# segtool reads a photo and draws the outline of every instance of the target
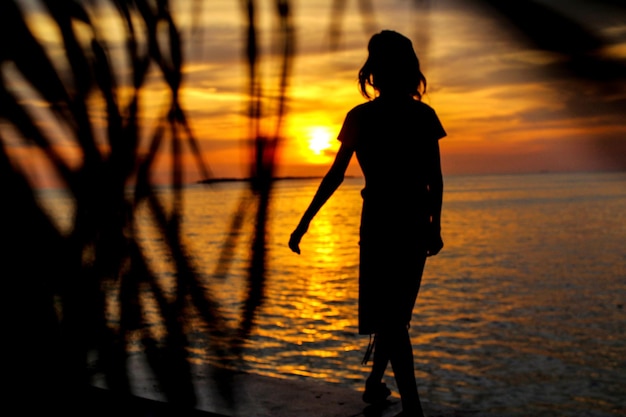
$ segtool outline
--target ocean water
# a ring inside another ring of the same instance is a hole
[[[626,416],[626,173],[619,173],[548,174],[446,177],[442,225],[445,247],[439,255],[428,260],[411,325],[418,384],[422,401],[460,409],[478,410],[504,416]],[[280,378],[313,378],[361,390],[369,368],[360,364],[369,337],[357,335],[358,228],[361,203],[362,178],[347,179],[314,220],[301,245],[302,255],[292,254],[287,246],[288,237],[317,189],[318,180],[280,180],[275,185],[270,212],[268,248],[268,271],[263,301],[240,363],[242,370]],[[246,204],[244,182],[189,186],[185,191],[184,235],[197,267],[211,292],[218,298],[222,314],[233,327],[237,325],[246,291],[245,280],[253,210],[247,209],[240,235],[229,234],[233,213]],[[169,277],[164,252],[147,219],[139,226],[143,247],[151,255],[151,267]],[[218,361],[201,342],[191,350],[193,361],[204,364]],[[231,262],[227,270],[218,260],[227,242]],[[394,387],[391,369],[386,383]]]

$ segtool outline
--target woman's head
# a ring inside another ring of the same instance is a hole
[[[372,36],[368,45],[369,57],[359,72],[359,86],[362,94],[367,98],[372,98],[367,89],[369,85],[382,94],[409,95],[420,100],[426,89],[426,80],[420,69],[419,61],[410,40],[397,32],[389,30],[385,30]]]

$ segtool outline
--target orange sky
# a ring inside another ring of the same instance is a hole
[[[604,105],[609,96],[593,94],[585,90],[585,85],[556,75],[554,64],[560,57],[532,49],[490,13],[450,0],[432,2],[429,9],[414,10],[410,1],[381,0],[375,3],[374,30],[394,29],[412,38],[428,81],[428,93],[423,100],[436,109],[449,135],[441,143],[444,174],[525,172],[612,169],[617,167],[614,156],[625,149],[626,130],[622,114]],[[347,2],[339,46],[334,51],[329,48],[328,39],[332,1],[328,0],[295,0],[293,14],[296,25],[296,52],[289,89],[288,114],[280,149],[279,175],[319,175],[325,172],[337,148],[336,136],[346,113],[354,106],[364,101],[357,89],[356,75],[366,56],[366,46],[371,33],[365,31],[356,0]],[[202,16],[205,37],[187,43],[183,103],[212,173],[219,177],[246,176],[249,151],[243,139],[247,135],[245,66],[241,58],[244,43],[243,14],[237,1],[224,0],[207,2]],[[626,20],[607,18],[607,14],[599,9],[591,20],[588,11],[574,7],[578,2],[554,2],[568,5],[568,13],[586,21],[592,29],[613,42],[609,53],[626,60]],[[270,10],[261,10],[259,17],[262,50],[261,73],[267,96],[276,91],[276,61],[270,58],[275,20]],[[144,103],[143,114],[152,121],[161,114],[165,98],[163,85],[155,81]],[[39,37],[49,45],[54,57],[58,35],[46,28],[45,20],[32,20]],[[112,46],[120,41],[115,20],[105,13],[99,18]],[[190,36],[187,2],[181,1],[177,14],[183,36]],[[16,158],[24,165],[35,165],[27,147],[14,146]],[[63,132],[58,130],[59,145],[71,159],[71,145],[63,143]],[[624,91],[612,91],[611,100],[625,100]],[[200,178],[190,166],[186,179],[191,182]],[[0,124],[4,136],[11,138],[12,129]],[[273,120],[263,122],[269,135],[273,130]],[[357,175],[359,171],[354,159],[349,173]],[[605,151],[595,143],[616,144]],[[118,59],[119,74],[123,78],[123,59]],[[3,76],[11,76],[11,68],[2,67]],[[33,170],[42,177],[43,167]],[[268,8],[272,2],[259,2]],[[16,90],[21,85],[16,76]],[[14,145],[21,141],[8,139]]]
[[[624,141],[626,130],[620,112],[598,111],[605,97],[577,94],[581,85],[557,77],[552,67],[559,57],[530,48],[491,14],[481,9],[461,7],[462,2],[446,1],[432,2],[430,9],[414,10],[410,2],[376,1],[375,30],[391,28],[412,38],[428,79],[429,91],[424,100],[436,109],[449,135],[441,142],[444,173],[522,172],[607,169],[616,167],[609,157],[593,146],[593,141]],[[290,90],[289,115],[278,174],[289,175],[324,174],[338,146],[334,139],[346,113],[351,107],[364,101],[357,90],[356,75],[366,56],[366,47],[370,34],[365,32],[356,2],[347,2],[339,48],[333,52],[327,47],[330,1],[297,2],[294,14],[297,25],[297,51]],[[591,28],[614,40],[613,53],[626,60],[626,24],[624,20],[608,20],[598,12],[597,20],[606,26]],[[216,67],[217,78],[213,80],[211,70],[200,74],[206,84],[214,86],[212,93],[205,93],[206,100],[193,101],[199,109],[217,99],[220,109],[226,99],[233,98],[230,90],[222,92],[219,85],[221,71]],[[309,144],[316,129],[325,131],[331,140],[329,149],[312,151]],[[216,166],[233,159],[225,149],[211,157]],[[580,10],[578,15],[592,26],[588,11]],[[202,133],[219,140],[209,127]],[[354,159],[351,173],[359,174]],[[272,72],[266,69],[266,79],[270,80]],[[569,14],[576,2],[569,2]],[[595,101],[581,104],[581,99]],[[268,88],[273,86],[271,81],[266,81]]]

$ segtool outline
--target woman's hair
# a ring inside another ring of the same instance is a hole
[[[406,94],[420,100],[426,89],[426,79],[420,69],[419,60],[409,39],[397,32],[389,30],[385,30],[372,36],[368,45],[369,56],[358,75],[360,91],[365,98],[372,99],[371,94],[367,90],[369,85],[381,93],[390,92],[396,94]]]

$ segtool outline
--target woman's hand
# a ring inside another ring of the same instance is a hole
[[[299,246],[301,239],[308,229],[308,223],[303,225],[299,225],[290,236],[289,244],[289,248],[295,253],[300,254],[301,252]]]

